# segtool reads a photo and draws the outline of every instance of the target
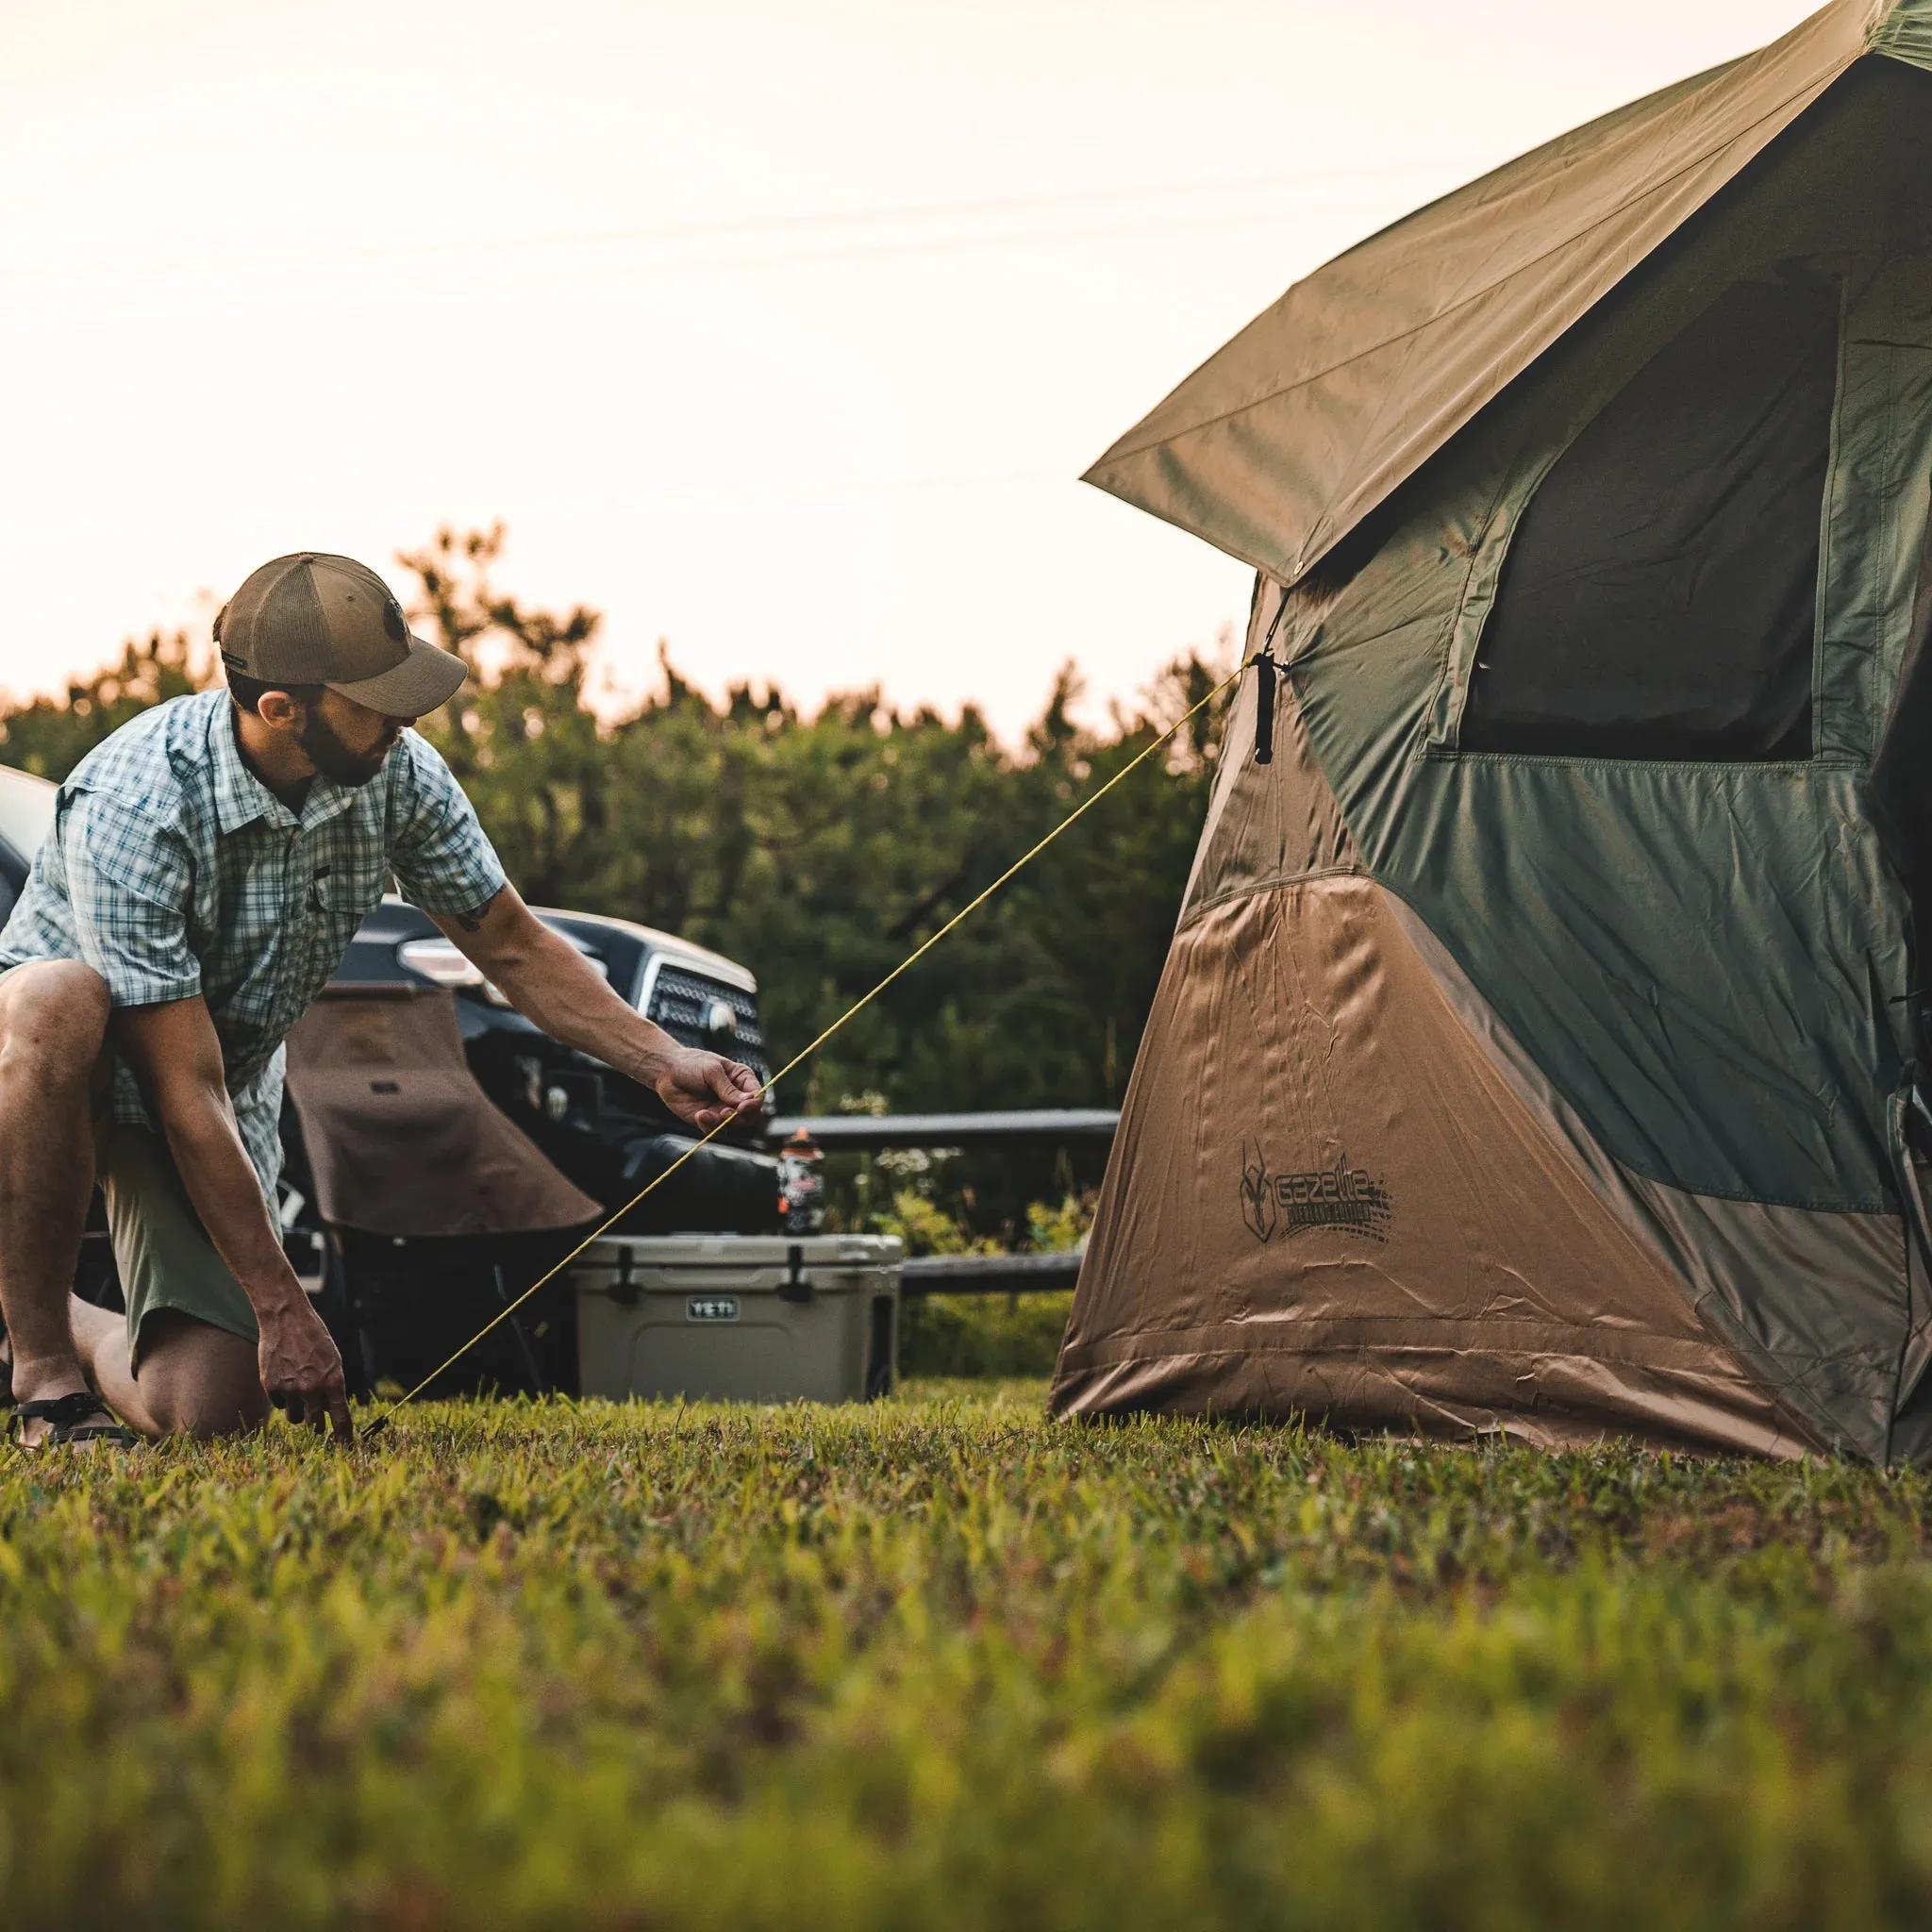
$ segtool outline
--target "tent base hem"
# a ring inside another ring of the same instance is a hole
[[[1055,1413],[1081,1420],[1146,1411],[1241,1421],[1305,1422],[1355,1434],[1415,1434],[1450,1442],[1505,1439],[1545,1449],[1600,1448],[1616,1444],[1702,1455],[1747,1454],[1789,1459],[1819,1452],[1824,1445],[1795,1432],[1757,1386],[1744,1375],[1724,1380],[1654,1363],[1606,1360],[1603,1355],[1536,1347],[1510,1351],[1486,1340],[1477,1347],[1344,1344],[1326,1335],[1261,1340],[1247,1333],[1220,1346],[1202,1346],[1208,1335],[1176,1336],[1169,1352],[1138,1352],[1104,1362],[1064,1361],[1052,1396]],[[1473,1374],[1494,1380],[1487,1392],[1473,1385]],[[1526,1385],[1537,1391],[1529,1406],[1520,1406]]]

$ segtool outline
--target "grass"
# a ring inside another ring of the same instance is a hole
[[[865,1410],[458,1405],[410,1410],[391,1437],[344,1459],[283,1430],[238,1446],[0,1462],[0,1891],[16,1924],[713,1927],[1800,1927],[1923,1924],[1932,1909],[1932,1601],[1927,1479],[1821,1462],[1788,1466],[1336,1442],[1289,1427],[1047,1424],[1037,1384],[934,1384]]]

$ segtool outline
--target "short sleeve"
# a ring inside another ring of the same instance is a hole
[[[404,731],[400,746],[407,754],[396,790],[397,821],[390,860],[403,896],[428,913],[444,916],[467,916],[480,911],[507,883],[507,875],[471,804],[440,755],[414,731]]]
[[[191,858],[179,835],[137,808],[107,793],[80,791],[66,801],[56,830],[79,958],[105,977],[114,1008],[159,1005],[192,997],[203,991],[200,964],[188,943],[188,920],[193,880]]]

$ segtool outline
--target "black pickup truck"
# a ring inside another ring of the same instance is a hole
[[[383,1378],[411,1386],[555,1258],[691,1149],[691,1136],[651,1091],[554,1040],[512,1008],[421,910],[391,897],[370,913],[324,994],[291,1036],[278,1208],[288,1251],[342,1346],[353,1390],[363,1393]],[[683,1043],[722,1052],[769,1076],[753,974],[735,962],[677,937],[620,919],[540,908],[537,916],[578,949],[621,996]],[[779,1164],[763,1151],[765,1120],[746,1116],[695,1154],[619,1224],[625,1233],[772,1233],[781,1226]],[[567,1293],[545,1291],[437,1389],[569,1390],[575,1378],[574,1308]],[[0,766],[0,921],[9,914],[52,817],[54,785]],[[97,1201],[82,1266],[81,1291],[99,1301],[119,1297]]]

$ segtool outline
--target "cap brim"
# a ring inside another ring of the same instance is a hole
[[[412,636],[408,655],[402,663],[375,677],[352,683],[331,682],[325,687],[374,711],[391,717],[417,718],[438,708],[454,696],[468,677],[467,668],[458,657]]]

